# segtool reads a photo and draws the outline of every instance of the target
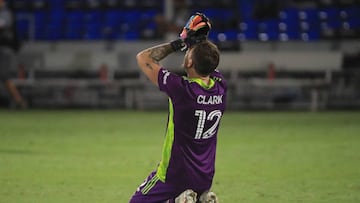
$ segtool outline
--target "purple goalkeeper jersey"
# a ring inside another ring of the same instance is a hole
[[[222,75],[216,71],[211,75],[209,84],[204,84],[201,79],[196,79],[179,76],[161,67],[158,77],[158,83],[160,90],[166,93],[169,98],[169,111],[168,122],[165,141],[163,146],[162,159],[157,169],[156,173],[161,181],[182,187],[191,188],[195,190],[205,190],[210,189],[214,175],[215,169],[216,146],[217,142],[217,134],[221,118],[225,109],[226,99],[226,83]]]

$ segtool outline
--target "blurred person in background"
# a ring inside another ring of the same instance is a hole
[[[4,94],[9,94],[13,100],[17,107],[25,108],[26,104],[23,99],[18,90],[12,81],[10,80],[12,71],[14,71],[15,65],[16,53],[20,48],[18,40],[16,34],[16,30],[14,21],[13,14],[6,6],[5,0],[0,0],[0,82],[1,82],[0,86],[4,86],[6,93]]]
[[[3,49],[5,47],[10,49],[16,52],[19,50],[20,46],[17,36],[14,18],[13,13],[7,8],[5,0],[0,0],[0,45]]]

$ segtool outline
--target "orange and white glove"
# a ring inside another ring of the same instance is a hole
[[[195,13],[197,14],[192,15],[185,26],[180,34],[180,39],[173,41],[177,43],[172,44],[175,51],[179,50],[184,51],[196,44],[201,42],[207,39],[208,35],[209,32],[211,28],[211,24],[209,20],[204,14],[200,13]]]
[[[184,41],[188,38],[197,37],[203,37],[207,38],[209,32],[211,28],[211,24],[208,18],[202,13],[197,13],[193,15],[192,15],[185,26],[180,34],[180,39],[181,37]]]

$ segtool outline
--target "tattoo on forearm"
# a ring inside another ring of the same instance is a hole
[[[167,56],[171,53],[173,52],[173,50],[170,44],[163,44],[149,49],[148,51],[150,52],[149,56],[157,63],[161,60]]]
[[[146,63],[146,65],[149,69],[153,70],[153,67],[148,63]]]

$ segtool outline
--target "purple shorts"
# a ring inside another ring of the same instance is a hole
[[[140,185],[130,200],[129,203],[167,203],[169,199],[171,201],[169,202],[174,202],[175,198],[183,192],[183,191],[177,189],[173,186],[163,182],[156,176],[156,171],[154,171],[146,178],[145,182]]]
[[[130,200],[129,203],[173,203],[175,202],[175,198],[178,196],[187,189],[194,189],[192,188],[186,188],[181,186],[168,183],[165,183],[160,180],[159,179],[156,174],[156,171],[154,171],[146,178],[145,182],[140,185]],[[200,194],[206,190],[202,191],[194,191],[199,193]]]

